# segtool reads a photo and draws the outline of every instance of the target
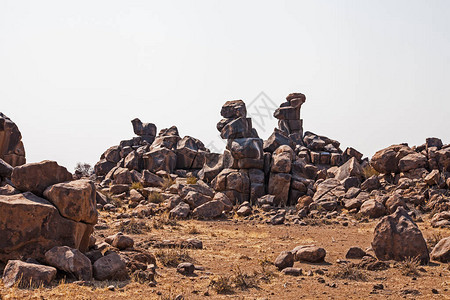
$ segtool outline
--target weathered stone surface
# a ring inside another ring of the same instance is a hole
[[[107,255],[95,261],[93,268],[94,278],[98,280],[124,280],[129,278],[127,271],[125,262],[121,258],[116,252],[112,252]]]
[[[9,259],[17,259],[22,257],[33,258],[43,258],[45,252],[50,249],[56,246],[67,246],[78,249],[81,251],[86,251],[89,243],[89,237],[93,230],[93,226],[80,222],[76,222],[68,219],[61,216],[57,209],[49,202],[31,193],[27,193],[10,196],[0,196],[0,241],[0,260],[5,261]]]
[[[381,184],[379,180],[377,175],[373,175],[365,180],[361,185],[361,189],[365,191],[369,191],[369,192],[373,190],[378,189],[381,187]]]
[[[450,147],[447,147],[447,148],[436,151],[436,158],[438,165],[438,167],[442,170],[449,172],[450,172]]]
[[[282,270],[282,272],[284,275],[297,276],[301,276],[303,272],[301,268],[287,267]]]
[[[450,237],[447,237],[440,240],[433,249],[431,253],[431,259],[445,263],[450,262]]]
[[[290,138],[284,133],[281,130],[275,129],[271,136],[266,140],[265,140],[263,144],[263,148],[265,152],[269,152],[271,153],[275,151],[279,146],[283,145],[287,145],[291,147],[292,148],[294,148],[294,144]]]
[[[186,276],[189,276],[194,274],[195,268],[194,264],[186,262],[178,264],[177,268],[177,272]]]
[[[270,175],[268,189],[268,193],[275,196],[275,206],[286,206],[288,202],[290,184],[291,180],[291,175],[284,173],[271,173]]]
[[[173,208],[169,213],[169,217],[172,218],[177,219],[183,219],[187,218],[190,212],[190,205],[184,202],[181,202]]]
[[[77,222],[82,222],[95,225],[98,219],[98,214],[96,206],[96,191],[94,183],[91,181],[82,179],[69,182],[60,183],[50,186],[44,191],[44,195],[58,210],[62,216]]]
[[[242,138],[255,137],[253,136],[252,127],[252,123],[250,118],[240,117],[238,118],[233,120],[229,122],[225,125],[223,127],[220,134],[223,139],[233,139]]]
[[[291,251],[294,255],[295,261],[303,261],[315,263],[319,262],[323,262],[326,255],[326,253],[325,249],[311,245],[306,245],[302,246],[298,246],[296,247]]]
[[[162,187],[164,182],[164,180],[159,176],[147,170],[143,170],[140,181],[144,187]]]
[[[58,269],[73,275],[76,279],[80,280],[84,280],[88,281],[92,279],[92,267],[90,259],[83,254],[79,250],[64,246],[59,247],[55,247],[46,252],[45,255],[46,262],[50,265]]]
[[[10,178],[13,170],[13,167],[2,159],[0,157],[0,177]]]
[[[294,152],[291,147],[290,147],[286,145],[280,145],[274,152],[272,156],[272,165],[271,172],[276,173],[290,173],[291,169],[291,165],[293,160],[295,156]]]
[[[38,264],[31,263],[27,263],[19,260],[10,260],[7,264],[4,271],[3,276],[3,283],[6,288],[11,287],[17,283],[19,287],[23,288],[34,287],[38,287],[41,285],[48,285],[55,278],[57,271],[55,268]]]
[[[51,185],[58,183],[72,180],[72,174],[68,172],[66,168],[58,165],[57,162],[47,160],[37,163],[31,163],[16,167],[14,169],[11,176],[11,180],[16,188],[23,192],[31,192],[36,195],[41,196],[46,188]]]
[[[96,163],[94,167],[94,173],[98,176],[104,176],[110,172],[116,165],[116,163],[110,162],[105,159],[102,159]]]
[[[258,138],[240,138],[236,139],[228,140],[227,148],[232,154],[233,158],[238,159],[250,158],[255,159],[263,159],[263,143],[262,139]]]
[[[141,136],[151,136],[155,137],[156,136],[156,132],[157,130],[155,124],[151,123],[143,123],[137,118],[136,118],[131,121],[131,122],[133,126],[133,130],[136,135]]]
[[[393,145],[389,147],[378,151],[377,151],[372,158],[370,162],[371,166],[377,171],[384,174],[391,173],[398,173],[400,170],[398,164],[401,159],[409,154],[413,154],[416,153],[408,147],[404,145]]]
[[[134,241],[130,236],[126,235],[125,236],[122,232],[118,232],[118,233],[111,236],[109,236],[105,239],[105,243],[106,242],[114,247],[118,248],[119,250],[123,250],[128,248],[132,248],[134,245]]]
[[[396,212],[383,218],[376,226],[374,232],[374,237],[372,243],[372,247],[378,259],[383,260],[395,260],[400,261],[409,258],[418,258],[421,262],[426,263],[429,261],[429,255],[426,243],[420,230],[408,214],[404,208],[400,207],[396,211]]]
[[[114,171],[113,176],[113,183],[116,184],[131,184],[133,181],[133,179],[130,171],[126,168],[118,168]]]
[[[360,259],[367,255],[367,253],[359,247],[351,247],[347,252],[345,257],[348,259]]]
[[[433,170],[424,178],[424,182],[431,186],[434,185],[438,184],[440,179],[440,175],[439,170],[435,170],[437,169]]]
[[[188,194],[184,197],[183,201],[189,204],[189,205],[192,210],[203,204],[204,204],[212,200],[212,198],[211,197],[198,192],[192,191],[191,191],[187,193]]]
[[[332,179],[327,179],[325,180],[317,186],[317,188],[316,192],[313,197],[313,201],[315,202],[332,201],[336,201],[341,198],[345,197],[345,189],[337,179],[331,178]]]
[[[221,215],[223,210],[224,210],[224,205],[222,201],[218,200],[214,200],[207,202],[195,208],[192,213],[193,216],[202,219],[210,219],[215,218]]]
[[[385,205],[385,206],[387,210],[390,214],[394,213],[397,209],[399,207],[401,207],[406,208],[406,204],[403,198],[397,194],[393,194],[386,200]]]
[[[437,213],[432,217],[430,224],[431,222],[432,227],[450,227],[450,211],[445,211]]]
[[[221,111],[221,115],[225,118],[233,118],[246,117],[247,112],[245,103],[241,100],[233,100],[231,101],[227,101],[222,107]]]
[[[402,172],[406,172],[414,169],[423,168],[427,166],[427,157],[419,153],[412,153],[407,155],[399,160],[399,170]]]
[[[356,158],[353,157],[344,164],[338,168],[337,173],[336,171],[335,179],[341,181],[349,177],[355,177],[361,180],[363,177],[363,170],[361,166],[358,162]]]
[[[250,206],[241,206],[236,212],[238,216],[242,216],[243,217],[248,216],[252,214],[252,210]]]
[[[149,171],[156,173],[156,172],[162,170],[172,174],[176,166],[177,157],[174,151],[167,148],[156,148],[144,154],[144,159],[146,167]]]
[[[12,120],[2,113],[0,111],[0,158],[13,167],[25,164],[26,161],[25,156],[25,152],[23,144],[21,140],[22,136],[16,124]]]
[[[382,216],[386,214],[386,209],[384,205],[380,202],[374,199],[370,199],[361,204],[360,211],[361,215],[370,217],[371,218],[377,218]]]
[[[294,263],[294,256],[291,251],[282,251],[279,255],[275,260],[274,265],[280,270],[282,270],[288,267],[293,267]]]

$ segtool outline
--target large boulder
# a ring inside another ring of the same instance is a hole
[[[47,160],[37,163],[31,163],[20,166],[14,168],[11,177],[12,182],[16,188],[23,192],[31,192],[38,196],[42,196],[45,189],[51,185],[62,182],[71,181],[72,179],[72,174],[64,167],[60,166],[54,161]]]
[[[9,164],[0,158],[0,178],[3,177],[10,178],[11,175],[13,170],[13,167]]]
[[[291,165],[293,160],[295,156],[294,152],[290,146],[286,145],[281,145],[281,146],[277,148],[274,152],[272,156],[272,163],[271,172],[276,173],[290,173],[291,169]]]
[[[59,247],[55,247],[46,252],[45,255],[46,262],[50,265],[60,270],[68,273],[72,275],[79,280],[84,280],[88,281],[92,279],[92,267],[90,259],[83,254],[79,250],[64,246]]]
[[[131,121],[133,128],[134,133],[139,136],[151,136],[155,137],[156,136],[156,132],[157,130],[155,124],[151,123],[143,123],[137,118],[136,118]]]
[[[57,271],[54,267],[47,266],[33,263],[29,263],[18,260],[10,260],[7,264],[3,273],[3,282],[4,286],[8,288],[13,286],[16,284],[21,288],[38,287],[42,285],[48,285],[55,278]]]
[[[124,280],[129,278],[127,271],[126,264],[117,253],[112,252],[100,258],[93,263],[93,270],[94,278],[101,281],[106,280]]]
[[[410,154],[414,154],[415,152],[405,145],[399,144],[401,145],[393,145],[387,148],[377,151],[373,156],[369,164],[377,171],[384,174],[391,173],[397,173],[400,171],[399,166],[399,161],[404,157]]]
[[[210,219],[215,218],[221,215],[223,210],[224,210],[224,204],[222,201],[218,200],[214,200],[207,202],[195,208],[192,213],[193,216],[202,219]]]
[[[318,247],[314,245],[301,245],[303,246],[298,246],[294,248],[291,252],[293,253],[295,260],[296,261],[304,261],[314,263],[323,262],[326,255],[326,251],[324,248]]]
[[[433,249],[431,253],[431,258],[434,260],[439,261],[444,263],[449,262],[450,262],[450,237],[448,237],[440,240]]]
[[[394,260],[401,261],[410,258],[417,258],[423,263],[427,263],[429,260],[429,255],[427,245],[419,228],[408,214],[404,208],[398,207],[395,213],[384,217],[376,226],[374,232],[374,237],[372,243],[372,247],[378,259],[383,260]]]
[[[416,169],[426,167],[428,162],[427,157],[422,154],[418,153],[412,153],[407,155],[399,160],[399,169],[401,172],[405,172]]]
[[[245,103],[241,100],[230,100],[232,101],[227,101],[222,107],[221,111],[221,115],[225,118],[233,118],[246,117],[247,112]]]
[[[9,118],[7,116],[0,112],[0,158],[10,165],[14,167],[25,164],[26,161],[25,156],[25,152],[23,144],[21,140],[22,136],[16,124]]]
[[[356,158],[352,157],[351,159],[346,162],[346,163],[339,167],[336,173],[335,178],[336,179],[340,181],[341,181],[349,177],[355,177],[359,179],[360,180],[362,180],[363,176],[363,170],[361,166]]]
[[[274,204],[278,206],[286,206],[288,201],[290,185],[291,183],[291,175],[286,173],[271,173],[270,175],[268,189],[268,193],[275,196],[274,200]]]
[[[145,153],[144,158],[145,164],[147,169],[152,172],[157,173],[155,172],[162,170],[172,174],[176,166],[177,156],[175,152],[167,148],[163,147],[158,147],[153,149],[149,152]]]
[[[82,179],[69,182],[60,183],[50,186],[44,191],[44,195],[58,210],[62,216],[77,222],[82,222],[95,225],[98,219],[98,213],[96,207],[96,191],[94,183],[91,181]]]
[[[57,208],[48,201],[29,192],[10,196],[0,196],[0,237],[0,261],[6,261],[10,259],[18,259],[24,257],[42,259],[46,251],[56,246],[67,246],[78,249],[81,251],[86,251],[89,244],[89,238],[93,230],[93,226],[82,222],[76,222],[61,216]]]

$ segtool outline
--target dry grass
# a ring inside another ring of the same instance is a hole
[[[223,275],[217,277],[210,280],[209,287],[210,287],[218,294],[232,294],[234,293],[234,289],[231,283],[231,278],[232,277]]]
[[[118,231],[129,234],[143,234],[151,231],[151,227],[148,225],[146,221],[142,220],[131,219],[130,222],[126,223],[127,222],[123,222],[117,227]]]
[[[356,266],[354,264],[348,263],[350,264],[346,264],[340,265],[334,270],[330,273],[330,277],[337,279],[342,279],[360,281],[366,281],[367,277],[365,273]]]
[[[199,229],[194,225],[192,225],[187,228],[187,233],[192,235],[196,235],[201,233]]]
[[[151,192],[148,196],[148,201],[152,203],[158,204],[164,201],[164,199],[162,195],[158,192]]]
[[[194,263],[195,261],[189,254],[189,253],[186,249],[176,248],[171,248],[167,249],[159,249],[155,254],[161,264],[167,267],[177,267],[180,263],[187,262]]]
[[[165,190],[166,189],[173,185],[175,183],[175,179],[174,181],[170,176],[168,176],[163,179],[162,188],[163,189]]]
[[[419,258],[415,258],[409,257],[403,261],[399,262],[396,266],[401,272],[403,276],[419,276],[419,270],[420,262]]]
[[[173,228],[180,226],[180,225],[176,219],[173,219],[169,218],[169,215],[167,211],[159,216],[154,216],[152,224],[153,228],[158,229],[163,229],[165,225],[166,226],[169,226]]]
[[[374,169],[371,165],[367,165],[367,166],[363,168],[363,173],[365,178],[369,178],[374,175],[377,175],[377,177],[380,173]]]
[[[426,239],[428,246],[429,250],[432,250],[440,240],[442,240],[444,237],[441,232],[433,232],[430,236],[430,237]]]
[[[141,182],[133,182],[130,188],[131,191],[133,189],[138,190],[142,190],[144,188]]]
[[[188,177],[187,178],[186,183],[189,184],[196,184],[197,182],[197,178],[192,176]]]

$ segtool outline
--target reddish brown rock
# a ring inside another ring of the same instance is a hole
[[[372,243],[372,247],[378,259],[383,260],[394,260],[401,261],[410,258],[417,258],[423,263],[427,263],[429,260],[429,255],[426,243],[420,230],[408,214],[404,208],[400,207],[396,211],[396,212],[383,218],[376,226],[374,232],[374,237]]]
[[[3,275],[3,283],[5,287],[9,288],[16,284],[21,288],[38,287],[42,285],[48,285],[55,278],[57,271],[55,268],[48,266],[37,264],[32,263],[28,263],[18,260],[10,260],[6,266]]]
[[[95,225],[98,219],[98,213],[96,207],[96,191],[94,183],[91,181],[82,179],[69,182],[59,183],[48,187],[44,192],[45,197],[56,206],[62,216],[77,222],[82,222]]]
[[[79,250],[64,246],[59,247],[55,247],[51,249],[45,253],[45,259],[48,264],[72,275],[79,280],[84,280],[88,281],[92,279],[92,267],[90,259],[83,254]]]
[[[85,223],[75,221],[62,217],[56,208],[50,202],[31,193],[27,193],[8,196],[0,196],[0,241],[0,261],[6,261],[10,259],[18,259],[22,257],[42,259],[46,251],[56,246],[67,246],[78,249],[81,251],[86,251],[89,244],[89,237],[93,230],[93,226]]]
[[[51,185],[72,180],[72,174],[68,172],[66,168],[58,165],[57,162],[46,160],[41,162],[27,164],[14,168],[11,177],[12,182],[16,188],[23,192],[31,192],[38,196],[42,196],[45,189]]]

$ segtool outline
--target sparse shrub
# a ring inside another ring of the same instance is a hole
[[[166,226],[171,226],[172,228],[176,227],[180,225],[177,221],[178,220],[169,218],[169,214],[166,212],[158,216],[154,217],[153,220],[153,228],[158,229],[163,229],[165,225]]]
[[[127,223],[123,222],[119,225],[118,230],[124,233],[131,234],[140,234],[145,233],[151,231],[151,228],[145,221],[141,220],[132,219]]]
[[[152,203],[158,204],[164,201],[164,199],[160,192],[151,192],[148,196],[148,201]]]
[[[254,275],[243,273],[239,267],[237,267],[233,270],[233,274],[231,277],[232,285],[237,288],[243,290],[245,290],[251,288],[257,288],[258,286],[258,282],[256,277],[257,273],[252,274]]]
[[[131,191],[133,189],[138,190],[142,190],[144,188],[141,182],[133,182],[130,188]]]
[[[377,175],[377,177],[380,173],[377,171],[369,164],[370,165],[365,166],[363,169],[363,174],[365,178],[369,178],[374,175]]]
[[[428,246],[429,250],[432,250],[438,242],[444,238],[441,232],[433,232],[430,237],[426,239]]]
[[[272,278],[276,277],[277,276],[276,273],[272,272],[274,271],[269,269],[273,266],[273,262],[266,257],[263,257],[265,258],[259,260],[259,264],[261,269],[259,273],[260,277],[260,279],[266,282],[270,282]]]
[[[162,187],[164,190],[168,188],[174,184],[175,183],[175,179],[174,181],[170,176],[167,176],[167,177],[163,179]]]
[[[160,249],[156,251],[155,255],[161,263],[162,264],[167,267],[177,267],[180,263],[187,262],[194,263],[195,261],[189,254],[187,250],[186,249],[176,248],[171,248],[167,249]]]
[[[187,184],[196,184],[197,182],[197,178],[193,176],[189,176],[188,178],[187,176]]]
[[[366,274],[353,264],[350,263],[348,264],[339,265],[335,270],[330,273],[331,278],[343,279],[359,281],[364,281],[368,280]]]
[[[230,276],[227,276],[223,275],[218,277],[211,279],[209,286],[218,294],[233,294],[234,290],[231,283]]]
[[[122,200],[116,197],[108,197],[109,203],[113,205],[117,208],[119,208],[123,206]]]
[[[92,175],[94,171],[94,170],[90,164],[78,162],[75,167],[75,172],[76,176],[78,174],[82,176],[88,177]]]
[[[416,258],[408,257],[403,261],[399,262],[396,266],[401,270],[402,275],[409,276],[416,276],[420,275],[419,272],[418,267],[419,269],[420,262],[419,258],[415,257]]]
[[[190,234],[194,235],[199,234],[201,233],[195,225],[192,225],[188,228],[187,233]]]

